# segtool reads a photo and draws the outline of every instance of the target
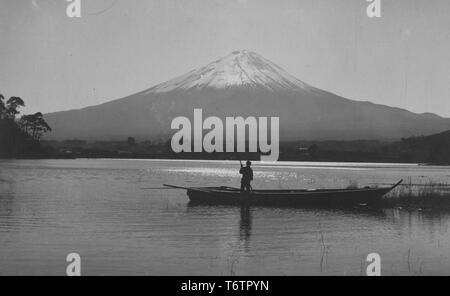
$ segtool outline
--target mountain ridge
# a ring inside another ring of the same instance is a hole
[[[217,116],[223,118],[227,116],[280,116],[280,132],[282,140],[301,139],[319,140],[393,139],[437,133],[450,129],[450,119],[427,113],[423,114],[414,113],[397,107],[391,107],[366,101],[351,100],[314,87],[291,75],[282,68],[252,51],[240,50],[192,71],[132,95],[94,106],[78,109],[47,114],[46,118],[54,131],[45,138],[52,139],[68,139],[105,140],[122,139],[130,136],[141,139],[166,138],[174,133],[170,129],[171,120],[178,116],[192,117],[194,108],[203,108],[205,116]]]

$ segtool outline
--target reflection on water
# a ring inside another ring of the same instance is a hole
[[[249,249],[249,242],[251,234],[252,222],[252,216],[250,207],[246,206],[242,206],[240,210],[240,233],[239,237],[242,242],[243,240],[246,249]]]
[[[69,252],[81,253],[84,275],[116,275],[125,274],[150,275],[359,275],[365,272],[367,254],[377,252],[382,256],[382,274],[399,275],[420,274],[441,275],[450,273],[450,237],[448,231],[450,212],[443,209],[438,210],[372,209],[368,208],[334,209],[271,207],[188,206],[186,193],[181,190],[140,190],[144,187],[160,187],[162,183],[205,186],[224,185],[239,185],[238,166],[231,162],[158,161],[121,160],[60,160],[56,161],[0,161],[0,274],[27,275],[64,274],[66,267],[65,257]],[[428,178],[437,182],[445,182],[449,174],[448,167],[423,167],[403,165],[337,164],[290,164],[286,166],[254,165],[257,173],[254,188],[320,188],[343,187],[355,181],[362,185],[370,183],[392,183],[402,178],[420,182]]]

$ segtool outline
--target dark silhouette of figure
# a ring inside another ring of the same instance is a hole
[[[240,174],[242,174],[241,183],[241,192],[249,192],[252,190],[251,183],[252,179],[253,181],[253,171],[251,167],[251,162],[249,161],[248,160],[245,167],[241,164]]]

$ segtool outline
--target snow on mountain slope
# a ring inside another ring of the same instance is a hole
[[[272,116],[280,118],[280,139],[285,140],[314,140],[397,139],[410,136],[435,134],[450,129],[450,119],[428,114],[418,114],[396,108],[365,102],[350,100],[311,86],[292,76],[280,67],[251,51],[241,50],[232,53],[203,67],[144,91],[100,105],[77,110],[48,114],[44,116],[54,131],[46,135],[46,139],[120,140],[131,136],[139,139],[168,139],[173,133],[171,122],[176,116],[192,117],[194,108],[202,108],[205,116],[216,116],[223,119],[229,116]]]
[[[167,92],[177,90],[182,90],[208,88],[213,88],[220,89],[236,87],[263,88],[273,90],[278,90],[282,89],[289,90],[301,89],[306,90],[314,90],[314,88],[299,80],[285,71],[285,70],[254,52],[245,50],[235,51],[229,55],[205,66],[174,79],[156,86],[143,93],[145,94]]]

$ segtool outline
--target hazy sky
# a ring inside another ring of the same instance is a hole
[[[78,108],[97,104],[138,92],[222,57],[237,49],[250,49],[276,63],[298,78],[315,86],[355,100],[368,100],[378,103],[405,108],[415,112],[431,112],[450,117],[450,0],[382,0],[382,19],[369,19],[366,14],[367,0],[82,0],[82,19],[69,19],[66,15],[67,2],[63,0],[0,0],[0,92],[7,96],[21,96],[28,104],[26,112],[42,111],[47,112]]]

